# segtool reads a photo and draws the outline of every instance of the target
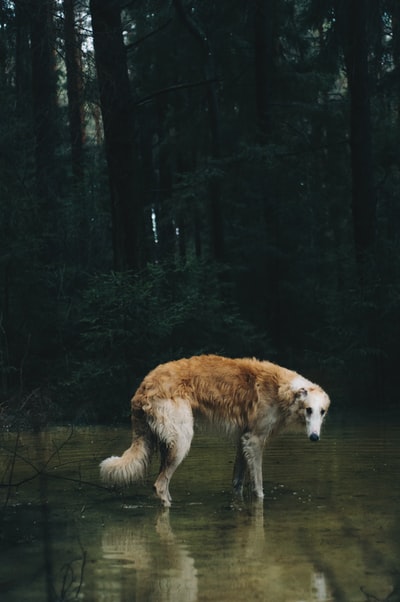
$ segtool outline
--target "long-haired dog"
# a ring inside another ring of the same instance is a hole
[[[238,444],[233,476],[233,485],[236,492],[242,494],[245,473],[247,468],[255,496],[263,499],[262,468],[262,455],[266,440],[290,425],[304,425],[310,441],[318,441],[322,424],[330,404],[329,396],[318,386],[295,372],[266,361],[259,361],[255,359],[233,359],[212,355],[202,355],[161,364],[146,376],[131,401],[133,440],[131,447],[120,457],[113,456],[104,460],[100,465],[101,478],[108,484],[127,485],[143,477],[149,464],[153,450],[157,444],[161,455],[161,467],[153,488],[163,505],[169,507],[171,503],[169,484],[173,474],[189,451],[193,435],[194,414],[199,414],[220,425],[226,430],[237,434]]]

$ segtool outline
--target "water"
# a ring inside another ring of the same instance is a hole
[[[150,489],[158,466],[155,460],[148,480],[120,494],[102,488],[98,479],[98,464],[104,457],[122,452],[131,443],[128,429],[86,428],[75,429],[57,428],[41,433],[5,433],[0,436],[0,466],[2,515],[0,541],[0,598],[2,602],[79,600],[98,602],[207,602],[250,601],[293,602],[395,602],[400,600],[399,445],[400,427],[390,424],[343,425],[330,420],[319,443],[309,443],[303,434],[282,435],[271,444],[264,457],[264,503],[233,500],[230,483],[234,450],[232,444],[222,437],[200,433],[195,437],[190,454],[172,479],[173,508],[163,512]],[[8,487],[10,479],[20,487]]]

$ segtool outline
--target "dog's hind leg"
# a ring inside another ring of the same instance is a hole
[[[154,418],[151,427],[156,433],[160,442],[161,464],[159,474],[154,484],[154,488],[157,496],[161,499],[162,504],[166,507],[171,506],[171,496],[169,490],[169,483],[175,471],[187,454],[189,450],[193,436],[193,416],[189,403],[184,400],[165,400],[159,404],[154,413]]]
[[[243,486],[246,472],[247,468],[247,464],[246,459],[244,453],[242,441],[242,437],[241,435],[238,441],[233,473],[233,486],[235,494],[242,496],[243,492]]]
[[[169,483],[172,473],[168,474],[168,470],[171,465],[172,456],[173,454],[174,444],[167,445],[164,441],[161,441],[159,447],[160,455],[161,459],[158,477],[153,487],[156,494],[161,500],[163,505],[167,507],[171,506],[172,499],[169,490]],[[177,465],[175,467],[176,470]]]
[[[249,432],[243,435],[241,439],[243,448],[243,452],[249,469],[253,490],[255,494],[259,499],[264,497],[263,489],[262,468],[262,457],[265,439],[260,437],[253,433]]]

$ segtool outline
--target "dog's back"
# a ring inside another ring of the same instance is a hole
[[[237,426],[241,428],[245,428],[256,409],[261,397],[264,404],[273,401],[285,373],[288,381],[297,374],[269,362],[261,362],[255,359],[247,358],[232,359],[214,355],[202,355],[161,364],[148,374],[132,399],[132,408],[141,408],[148,412],[151,405],[161,400],[188,400],[193,411],[201,413],[209,419],[224,423],[226,428]]]

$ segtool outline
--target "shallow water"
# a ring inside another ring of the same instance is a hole
[[[98,462],[112,454],[119,454],[130,444],[130,430],[99,428],[55,428],[42,433],[0,434],[0,462],[2,518],[0,540],[0,599],[4,602],[74,600],[99,602],[168,601],[174,602],[263,600],[273,602],[400,601],[399,444],[400,427],[390,424],[343,425],[329,421],[319,444],[310,443],[302,433],[280,436],[267,449],[264,459],[264,503],[256,503],[247,495],[242,503],[231,497],[230,482],[235,449],[226,438],[198,433],[189,455],[172,479],[173,508],[164,512],[152,495],[152,483],[158,466],[155,460],[148,480],[120,494],[101,487],[98,478]],[[20,483],[19,487],[8,487],[9,483]]]

